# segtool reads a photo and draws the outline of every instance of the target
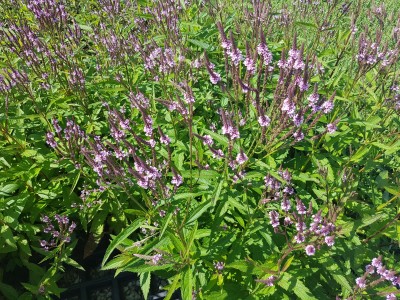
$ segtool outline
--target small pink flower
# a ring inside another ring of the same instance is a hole
[[[270,119],[267,115],[263,115],[259,117],[258,120],[259,123],[261,127],[265,127],[269,126],[271,120]]]
[[[315,253],[315,247],[312,245],[307,245],[305,249],[307,255],[310,256],[314,255]]]
[[[356,279],[356,283],[359,288],[361,288],[361,289],[366,287],[366,280],[364,278],[360,277]]]

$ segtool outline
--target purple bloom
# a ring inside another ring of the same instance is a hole
[[[280,225],[279,220],[279,213],[275,211],[270,211],[269,214],[270,219],[270,223],[274,229]]]
[[[293,118],[292,119],[294,123],[295,126],[298,127],[303,123],[304,119],[303,115],[299,113],[298,114],[294,114]]]
[[[182,177],[178,174],[174,174],[173,178],[172,179],[171,184],[175,185],[176,187],[180,186],[183,182],[183,181]]]
[[[293,224],[293,222],[289,216],[285,217],[284,221],[284,225],[287,226]],[[296,237],[295,238],[296,240]]]
[[[257,51],[259,55],[263,58],[264,64],[265,66],[269,65],[272,61],[272,54],[269,50],[267,45],[266,44],[262,42],[257,47]]]
[[[358,287],[362,289],[366,287],[366,280],[364,278],[360,277],[359,276],[356,280],[356,283]]]
[[[293,133],[293,137],[294,137],[296,141],[300,141],[304,139],[304,134],[303,132],[299,130],[300,131],[297,131]]]
[[[236,162],[240,165],[241,165],[247,161],[248,159],[247,155],[242,151],[241,150],[239,154],[238,154],[236,158]]]
[[[309,102],[309,106],[314,106],[318,103],[319,99],[319,95],[316,93],[312,93],[308,98]]]
[[[171,142],[170,138],[166,135],[162,135],[160,138],[160,141],[162,144],[169,145]]]
[[[286,211],[287,213],[290,210],[291,206],[290,200],[288,198],[284,197],[281,203],[281,206],[282,210]]]
[[[243,58],[241,51],[237,48],[236,47],[227,52],[230,57],[231,58],[234,65],[237,66],[238,66],[240,62]]]
[[[50,132],[49,131],[46,135],[46,142],[50,147],[55,148],[57,147],[57,143],[54,138],[54,134]]]
[[[326,101],[322,104],[322,108],[324,113],[329,113],[333,110],[334,106],[333,102],[329,100],[327,101]]]
[[[375,272],[375,267],[369,264],[369,265],[366,266],[366,272],[368,272],[370,274],[374,274]]]
[[[296,228],[299,233],[304,232],[306,229],[306,224],[302,221],[298,221],[300,222],[296,223]]]
[[[68,231],[71,233],[73,232],[76,227],[76,223],[74,222],[73,221],[69,227]]]
[[[283,103],[281,108],[282,112],[287,112],[289,116],[290,115],[294,115],[295,111],[295,104],[288,98],[286,98]]]
[[[212,153],[212,157],[215,158],[223,158],[225,156],[222,150],[220,149],[216,150],[210,147],[209,148]]]
[[[276,281],[277,278],[275,276],[271,275],[271,276],[264,280],[256,280],[256,281],[264,284],[271,287],[272,286],[273,286],[275,281]]]
[[[371,264],[373,266],[377,268],[382,266],[382,264],[381,257],[377,257],[379,258],[373,258]]]
[[[307,255],[310,256],[314,255],[315,253],[315,247],[312,245],[307,245],[305,249]]]
[[[160,262],[162,258],[162,254],[155,254],[152,258],[152,260],[151,258],[153,264],[156,265]]]
[[[225,265],[224,264],[223,262],[216,262],[218,263],[214,263],[214,266],[215,268],[218,272],[223,270]]]
[[[327,130],[329,133],[333,133],[336,132],[337,128],[335,124],[329,123],[327,126]]]
[[[325,243],[330,247],[332,247],[334,244],[334,236],[326,236],[325,239]]]
[[[294,237],[295,242],[299,244],[304,242],[305,240],[305,238],[303,234],[299,233]]]
[[[243,63],[246,67],[246,68],[249,73],[250,74],[254,74],[255,72],[255,65],[254,61],[251,57],[247,56]]]
[[[214,142],[213,141],[212,137],[209,135],[204,135],[203,138],[203,142],[205,145],[212,146]]]
[[[184,93],[184,98],[185,102],[189,104],[190,103],[194,103],[195,101],[194,97],[192,97],[194,96],[190,94],[192,93]]]
[[[270,119],[267,115],[263,115],[259,117],[258,120],[259,123],[261,127],[267,127],[270,123],[271,120]]]
[[[395,294],[391,293],[392,294],[388,294],[386,297],[387,300],[396,300],[397,298],[397,296]]]
[[[297,199],[296,202],[296,206],[297,212],[301,215],[302,215],[306,214],[307,210],[305,206],[301,200],[299,199]]]
[[[233,126],[225,125],[222,128],[222,133],[226,135],[227,135],[230,140],[233,140],[240,137],[240,134],[237,128]]]

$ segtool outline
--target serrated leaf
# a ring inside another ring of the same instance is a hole
[[[151,273],[149,272],[142,272],[144,273],[140,273],[140,286],[143,293],[144,299],[147,300],[150,289],[151,277]]]
[[[292,256],[288,259],[287,259],[284,265],[281,270],[281,272],[284,272],[288,269],[292,262],[294,258],[294,256]]]
[[[69,257],[68,257],[63,261],[67,264],[74,267],[75,268],[79,269],[80,270],[85,271],[85,269],[77,262],[71,258]]]
[[[0,282],[0,294],[4,295],[7,299],[18,299],[18,294],[16,290],[11,286]]]
[[[0,196],[11,196],[12,193],[16,191],[19,187],[19,185],[17,184],[8,184],[0,188]]]
[[[192,274],[190,266],[186,266],[183,271],[182,275],[181,290],[182,299],[192,299]]]
[[[350,157],[350,162],[357,162],[359,161],[369,152],[370,148],[371,147],[363,146],[359,148],[355,154]]]
[[[300,299],[305,300],[309,300],[313,299],[317,300],[318,298],[315,297],[311,292],[304,284],[301,280],[287,273],[284,273],[281,279],[279,280],[278,285],[280,286],[287,291],[293,291],[299,298]]]
[[[191,212],[189,217],[187,221],[186,220],[186,225],[190,224],[199,218],[203,213],[207,211],[207,210],[212,204],[212,202],[208,200],[203,203],[199,205]]]
[[[177,288],[180,278],[180,274],[177,274],[174,279],[173,283],[168,288],[168,292],[164,300],[170,300],[173,294]],[[191,299],[190,297],[189,299]]]
[[[105,254],[102,262],[102,266],[104,266],[106,261],[107,261],[111,254],[121,242],[130,236],[133,232],[137,230],[144,220],[140,218],[136,220],[126,228],[117,236],[113,240],[108,247]]]
[[[163,270],[166,269],[171,268],[175,265],[171,264],[155,265],[145,264],[141,263],[140,265],[136,266],[130,266],[124,269],[126,271],[128,271],[138,273],[147,272],[151,272],[159,270]]]
[[[132,257],[124,255],[119,255],[111,260],[104,266],[100,269],[102,270],[106,270],[122,268],[128,263],[132,260]]]
[[[188,41],[194,45],[195,45],[206,50],[208,50],[210,47],[210,45],[201,41],[193,39],[188,39]]]

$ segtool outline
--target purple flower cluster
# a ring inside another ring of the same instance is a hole
[[[209,73],[211,83],[214,84],[216,84],[221,81],[221,77],[220,74],[214,71],[214,64],[210,63],[206,57],[206,67]]]
[[[222,120],[223,125],[222,128],[222,133],[227,136],[229,140],[234,140],[240,137],[240,134],[238,128],[235,126],[231,117],[231,114],[221,109],[220,113]]]
[[[400,276],[396,276],[396,271],[388,269],[383,265],[381,256],[372,259],[371,263],[366,266],[364,276],[356,278],[356,282],[357,288],[361,289],[365,289],[369,286],[373,286],[381,282],[385,281],[398,288],[400,287]]]
[[[51,249],[55,248],[62,243],[69,243],[71,240],[71,235],[76,227],[76,225],[74,222],[70,222],[69,218],[66,216],[61,216],[56,214],[54,217],[57,225],[56,226],[48,216],[43,216],[41,219],[42,222],[46,224],[43,232],[51,234],[50,241],[43,240],[39,241],[42,248],[47,251]]]
[[[295,225],[296,231],[293,239],[293,243],[300,244],[307,242],[308,240],[308,244],[305,249],[307,255],[314,255],[316,250],[316,246],[323,243],[330,247],[334,245],[334,233],[336,229],[335,225],[325,217],[323,219],[321,210],[312,216],[312,207],[307,208],[301,200],[296,196],[295,205],[292,204],[291,198],[294,194],[294,190],[291,184],[291,176],[287,169],[284,171],[280,170],[279,173],[283,179],[283,183],[268,174],[265,178],[265,184],[267,189],[270,193],[270,201],[264,203],[275,202],[279,202],[283,212],[281,214],[276,210],[270,210],[269,215],[270,222],[275,232],[288,231],[291,225]],[[281,217],[283,220],[283,225],[280,221]]]
[[[33,13],[41,28],[49,30],[53,30],[62,26],[66,26],[67,20],[68,15],[65,9],[64,5],[57,1],[53,0],[29,0],[27,6],[29,10]]]
[[[372,41],[368,39],[365,33],[360,34],[358,54],[357,53],[356,57],[361,68],[369,68],[379,63],[383,67],[387,67],[393,64],[395,64],[399,56],[399,52],[398,48],[392,49],[394,50],[387,49],[387,46],[382,46],[382,33],[378,31],[376,35],[376,40]]]
[[[222,270],[223,272],[223,270],[225,266],[224,262],[216,262],[215,264],[214,262],[214,267],[217,271],[219,274]]]
[[[267,286],[272,287],[275,283],[275,282],[277,279],[277,277],[272,275],[270,276],[266,279],[258,279],[255,281],[265,284]]]

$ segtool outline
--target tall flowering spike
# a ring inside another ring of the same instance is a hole
[[[222,22],[217,22],[217,26],[220,34],[221,40],[221,47],[226,50],[230,50],[232,46],[231,41],[226,37],[223,26],[221,23]]]
[[[179,175],[173,167],[172,169],[173,177],[171,183],[172,184],[176,186],[176,187],[180,186],[183,182],[183,180],[182,176]]]
[[[270,220],[270,224],[271,224],[273,228],[277,228],[280,224],[279,219],[279,213],[276,211],[270,211],[269,214]]]
[[[227,52],[230,57],[232,61],[235,66],[238,66],[240,62],[243,58],[241,51],[236,47],[233,36],[232,31],[230,34],[230,39],[231,49]]]
[[[307,210],[306,207],[300,199],[296,199],[296,207],[298,214],[302,215],[306,214]]]
[[[260,30],[260,40],[261,40],[257,47],[257,51],[259,55],[263,58],[263,64],[266,66],[270,65],[272,61],[272,54],[269,50],[267,45],[266,42],[264,34],[262,30]]]
[[[47,134],[46,132],[46,142],[50,147],[55,148],[56,148],[58,144],[57,143],[54,138],[54,134],[52,132],[48,132]]]
[[[265,127],[269,126],[271,119],[266,115],[263,114],[258,117],[258,123],[259,123],[261,127]]]
[[[158,130],[160,137],[160,141],[162,144],[169,145],[171,142],[170,138],[166,135],[163,132],[160,126],[158,126]]]
[[[205,51],[204,53],[205,63],[207,70],[208,71],[210,76],[210,80],[212,84],[217,84],[220,80],[221,82],[221,78],[220,74],[214,71],[214,65],[210,62],[206,53]]]
[[[220,112],[222,120],[223,125],[222,128],[222,133],[227,136],[231,141],[240,137],[240,134],[238,128],[234,126],[231,118],[228,113],[221,109]]]
[[[247,155],[242,151],[244,150],[240,150],[240,151],[236,158],[236,162],[240,165],[244,164],[248,159]]]
[[[246,57],[243,63],[245,65],[247,72],[251,75],[253,75],[255,72],[256,68],[255,64],[251,51],[250,47],[247,41],[246,46]]]
[[[362,277],[358,277],[356,280],[356,282],[357,286],[361,289],[365,288],[367,285],[366,279]]]

